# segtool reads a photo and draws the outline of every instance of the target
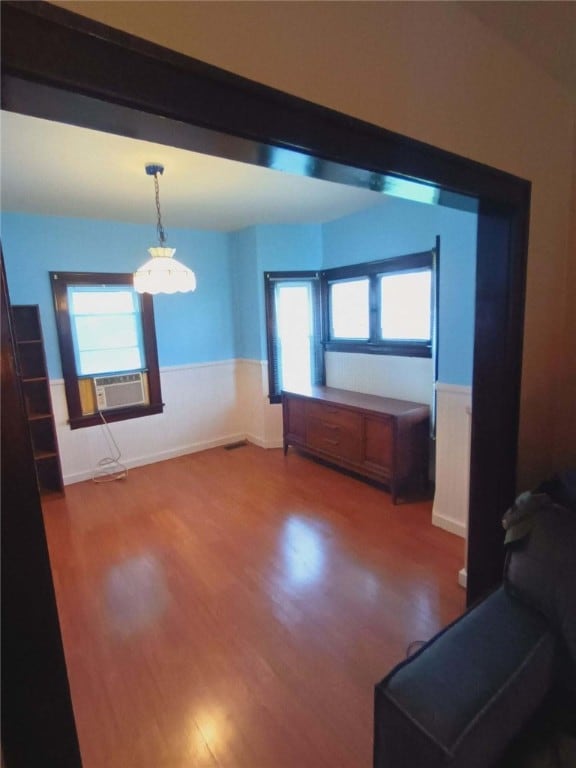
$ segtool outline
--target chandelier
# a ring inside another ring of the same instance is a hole
[[[148,249],[151,258],[136,271],[133,276],[134,289],[139,293],[147,293],[154,294],[163,293],[170,294],[178,292],[188,292],[196,290],[196,277],[190,269],[172,257],[177,249],[166,247],[166,235],[162,222],[159,193],[159,185],[158,176],[163,174],[165,166],[158,164],[147,164],[145,168],[146,174],[154,177],[155,197],[157,216],[157,229],[159,245]]]

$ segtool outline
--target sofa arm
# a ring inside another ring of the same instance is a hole
[[[494,763],[517,732],[537,708],[552,683],[556,640],[542,617],[499,589],[486,600],[436,636],[417,653],[398,666],[375,689],[374,768],[438,768],[443,765],[458,768],[486,768]]]

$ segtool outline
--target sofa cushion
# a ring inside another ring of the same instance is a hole
[[[574,768],[576,764],[576,713],[573,700],[553,689],[542,705],[519,734],[499,762],[496,768]]]
[[[543,482],[535,491],[539,493],[546,493],[554,502],[571,510],[576,513],[576,469],[567,469],[554,475]]]
[[[413,656],[398,666],[376,687],[374,761],[375,768],[401,768],[453,766],[457,768],[483,768],[497,760],[514,735],[539,706],[551,684],[555,649],[555,637],[548,629],[545,619],[500,589],[434,638]]]
[[[560,652],[563,657],[561,672],[563,680],[576,692],[576,512],[555,502],[545,493],[521,495],[505,518],[525,520],[522,516],[522,509],[531,509],[529,529],[523,537],[518,538],[508,545],[504,577],[505,587],[509,594],[543,613],[560,636],[561,644]]]

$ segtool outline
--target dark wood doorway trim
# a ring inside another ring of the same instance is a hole
[[[49,765],[73,768],[81,766],[80,751],[77,738],[43,521],[32,446],[19,374],[13,320],[9,303],[4,264],[0,247],[1,359],[1,445],[2,467],[1,509],[2,513],[1,562],[2,739],[2,766],[8,768]]]
[[[45,3],[2,2],[2,105],[4,109],[169,144],[176,126],[198,126],[272,146],[295,149],[319,158],[358,168],[426,180],[447,191],[479,199],[476,316],[474,363],[468,566],[468,601],[473,601],[501,580],[502,540],[500,518],[515,495],[525,284],[530,196],[530,183],[498,170],[255,83]],[[149,129],[151,117],[155,120],[153,136]],[[135,111],[141,119],[133,121]]]

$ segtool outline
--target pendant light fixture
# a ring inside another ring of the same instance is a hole
[[[172,257],[176,249],[166,247],[166,235],[162,224],[159,193],[159,185],[158,176],[163,174],[165,166],[158,164],[147,164],[145,168],[146,174],[154,177],[156,207],[157,211],[157,232],[160,246],[148,248],[151,259],[141,266],[133,275],[133,283],[135,290],[139,293],[148,293],[152,294],[163,293],[170,294],[178,292],[188,292],[196,290],[196,279],[194,273],[183,264]]]

